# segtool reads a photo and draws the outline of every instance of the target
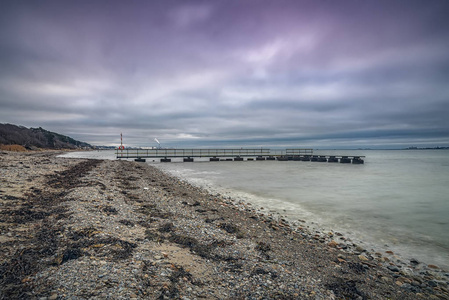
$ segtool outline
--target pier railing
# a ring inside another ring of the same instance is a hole
[[[285,151],[285,155],[287,156],[291,156],[291,155],[295,156],[300,155],[312,155],[313,153],[313,149],[304,149],[300,148],[302,149],[286,149]]]
[[[174,158],[179,157],[234,157],[238,156],[242,157],[253,156],[270,156],[270,149],[257,148],[259,149],[122,149],[116,149],[117,158],[157,158],[170,157]]]

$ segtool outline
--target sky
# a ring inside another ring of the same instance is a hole
[[[120,145],[120,132],[125,146],[157,146],[154,137],[165,147],[251,147],[388,148],[449,146],[449,1],[445,0],[372,0],[207,0],[60,1],[33,1],[1,0],[0,9],[0,122],[33,127],[42,127],[94,145]]]

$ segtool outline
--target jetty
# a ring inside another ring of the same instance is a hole
[[[139,162],[145,162],[147,158],[158,159],[162,162],[170,162],[174,159],[182,159],[183,162],[193,162],[197,158],[207,158],[211,161],[262,161],[266,160],[289,161],[309,161],[318,162],[363,164],[365,156],[355,155],[313,155],[313,149],[300,148],[280,150],[274,150],[263,148],[218,149],[168,149],[164,148],[146,149],[130,149],[116,148],[116,159],[133,159]]]

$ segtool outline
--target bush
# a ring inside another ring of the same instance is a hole
[[[0,150],[11,151],[19,152],[23,152],[27,151],[26,148],[20,145],[16,145],[17,144],[13,145],[0,145]]]

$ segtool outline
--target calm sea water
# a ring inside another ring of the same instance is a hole
[[[376,251],[391,250],[401,255],[404,259],[415,258],[426,263],[449,269],[449,150],[397,150],[337,151],[314,151],[314,154],[343,155],[366,155],[365,165],[293,161],[284,162],[274,161],[215,162],[175,163],[166,164],[156,163],[154,165],[195,185],[251,203],[256,206],[278,212],[292,220],[306,220],[310,226],[325,230],[335,230],[362,244],[365,248]],[[99,158],[107,158],[103,152],[88,152]]]

